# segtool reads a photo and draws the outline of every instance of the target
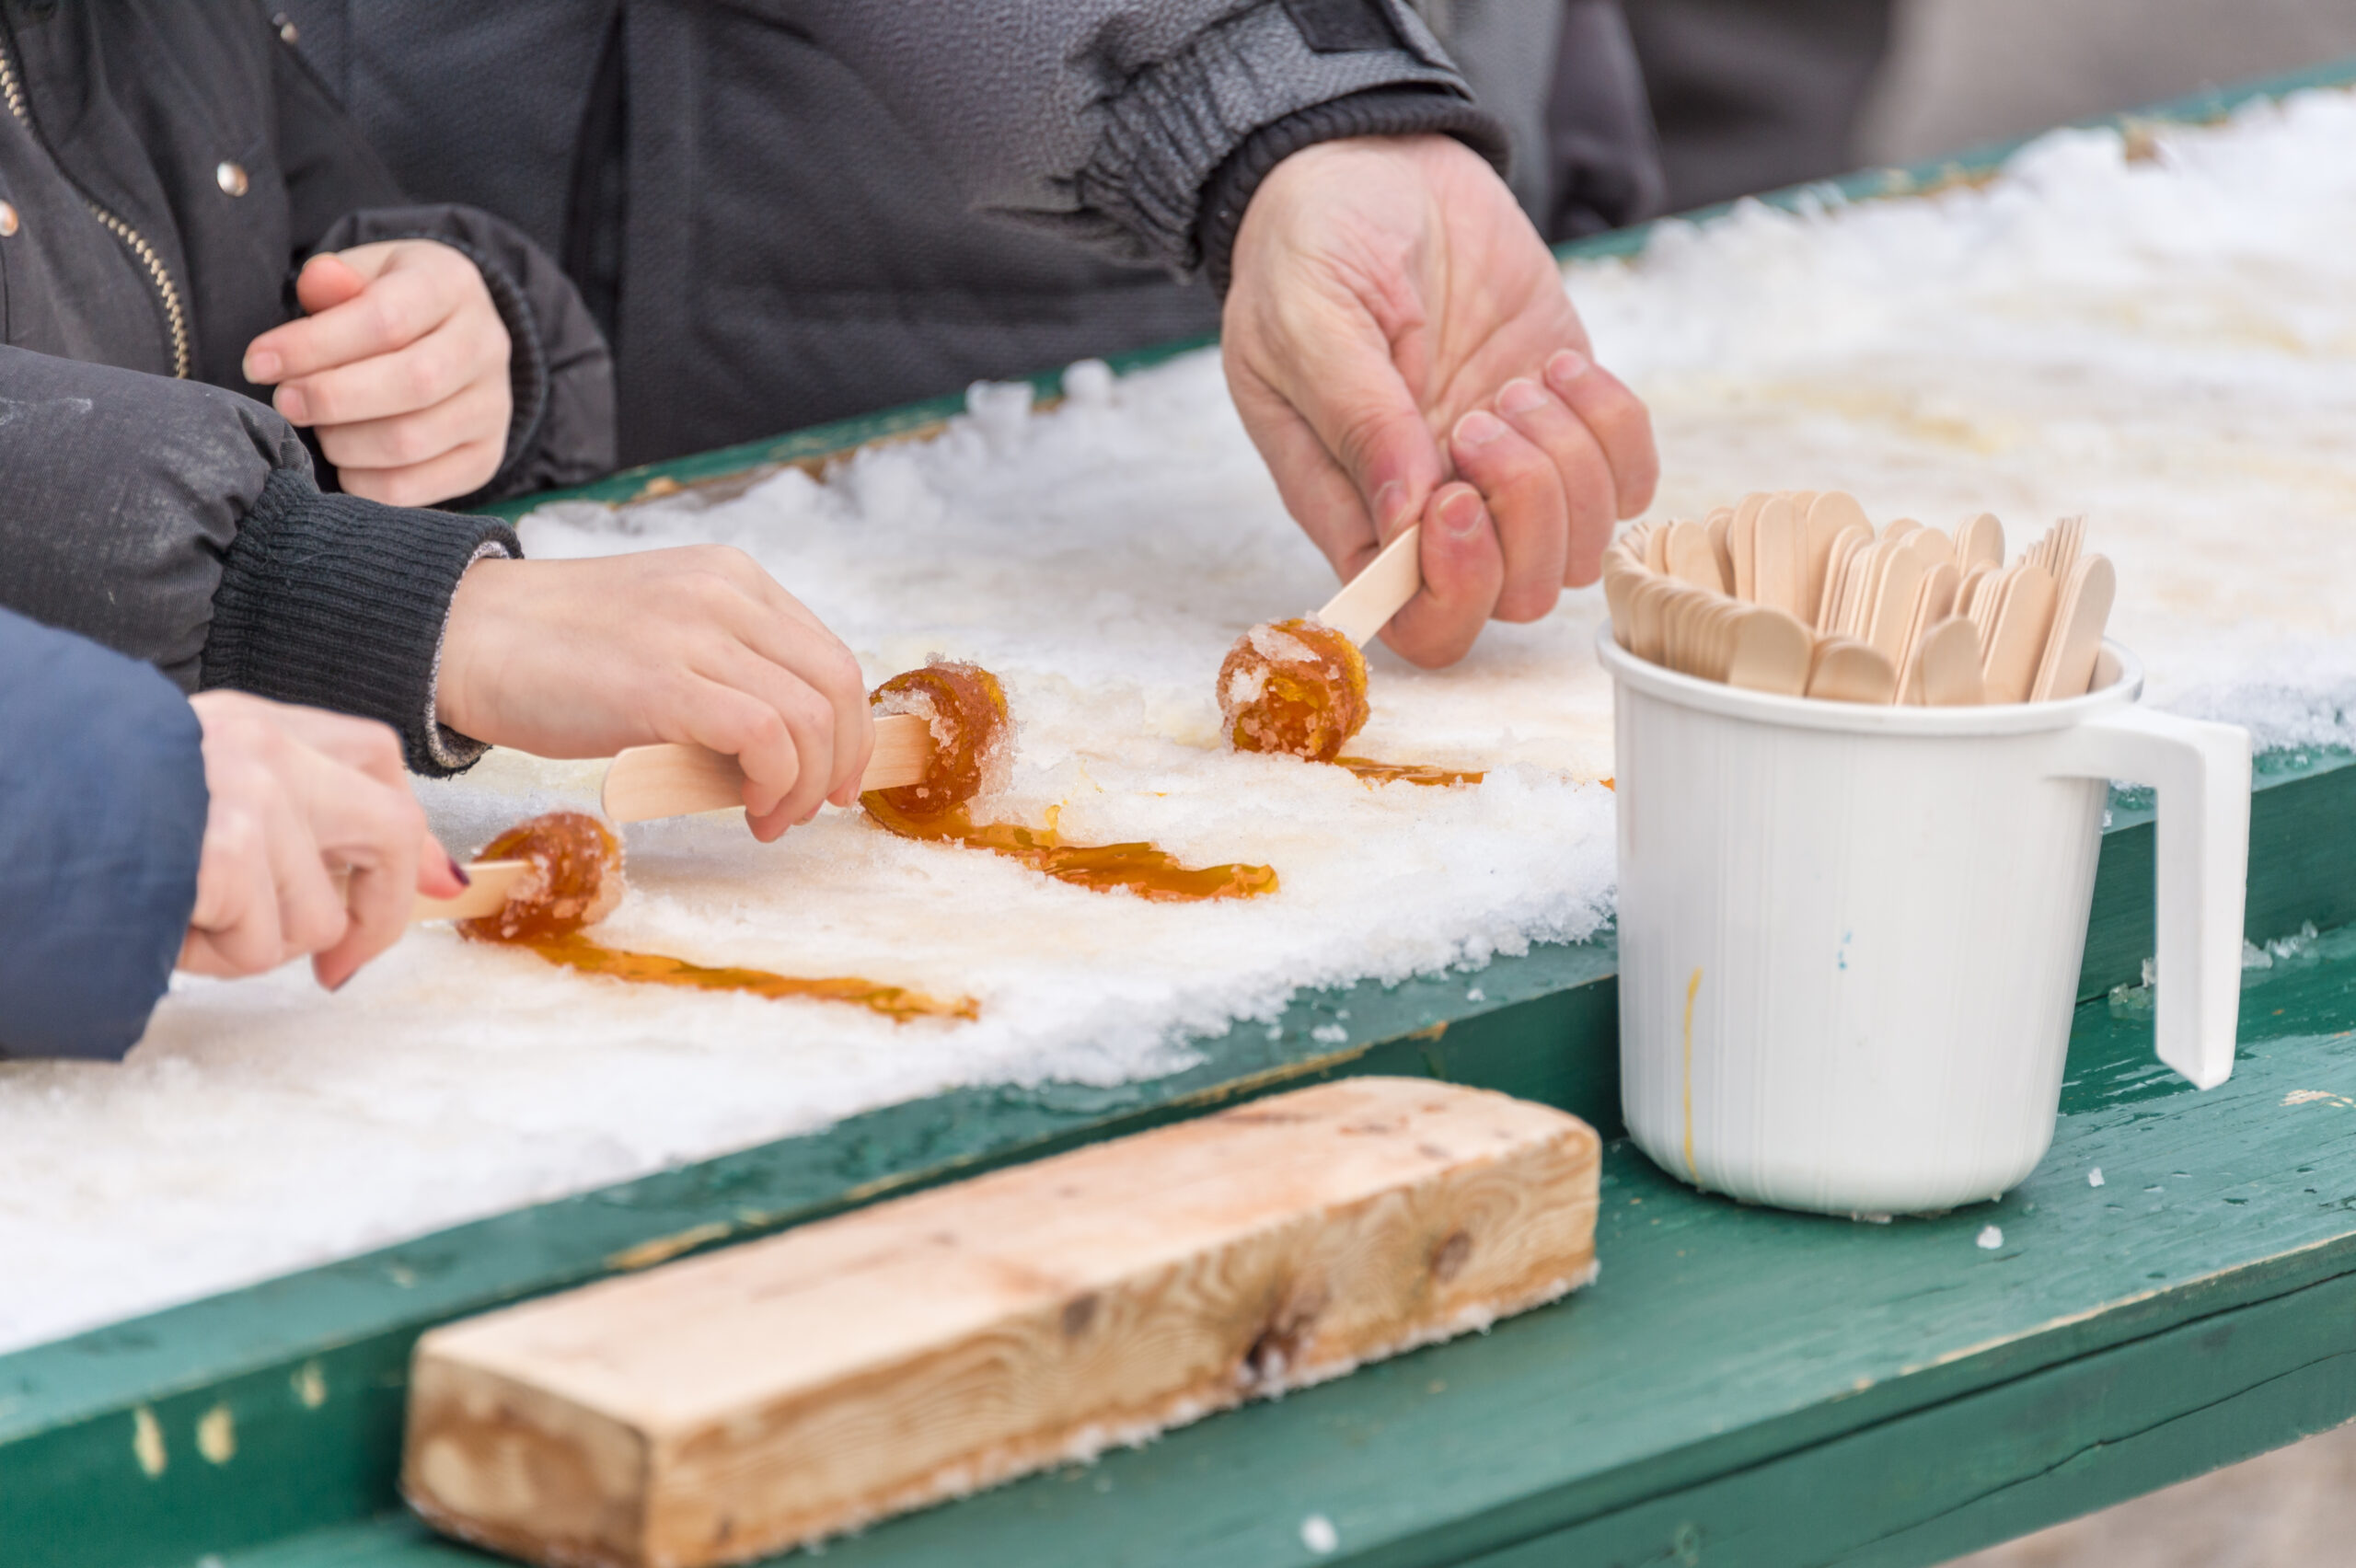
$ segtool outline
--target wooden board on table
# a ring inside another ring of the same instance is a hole
[[[757,1557],[1178,1424],[1260,1394],[1280,1393],[1557,1297],[1592,1276],[1600,1141],[1576,1116],[1488,1091],[1408,1078],[1357,1078],[1315,1087],[943,1188],[748,1245],[436,1330],[418,1344],[403,1483],[419,1512],[452,1532],[536,1561],[687,1568]]]

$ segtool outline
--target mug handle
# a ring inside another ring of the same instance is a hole
[[[2202,1090],[2217,1086],[2229,1077],[2235,1050],[2243,947],[2252,755],[2247,732],[2235,726],[2195,721],[2130,704],[2056,734],[2055,777],[2117,778],[2156,790],[2156,1052],[2161,1060]]]

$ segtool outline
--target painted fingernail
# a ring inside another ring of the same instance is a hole
[[[1459,492],[1442,504],[1439,514],[1441,523],[1449,534],[1458,538],[1467,538],[1476,534],[1483,525],[1484,514],[1478,494],[1469,490]]]
[[[1407,521],[1408,503],[1406,488],[1402,481],[1390,480],[1379,487],[1373,497],[1373,514],[1379,529],[1387,538]]]
[[[1558,352],[1549,358],[1546,366],[1546,376],[1550,383],[1559,386],[1574,382],[1587,373],[1592,363],[1584,355],[1576,351],[1565,349]]]
[[[1507,382],[1500,391],[1497,401],[1498,409],[1507,415],[1521,415],[1542,409],[1549,400],[1549,395],[1534,382],[1525,378],[1516,378]]]
[[[257,384],[267,384],[277,380],[283,370],[283,363],[279,355],[270,351],[257,351],[247,357],[243,368],[247,381]]]
[[[300,389],[289,386],[279,388],[272,401],[278,411],[291,422],[299,424],[308,421],[307,401]]]
[[[1467,447],[1476,449],[1483,447],[1507,432],[1508,427],[1499,419],[1484,410],[1475,409],[1464,415],[1454,427],[1454,440]]]
[[[462,886],[471,886],[471,877],[463,866],[453,857],[445,857],[448,860],[449,869],[452,875]]]

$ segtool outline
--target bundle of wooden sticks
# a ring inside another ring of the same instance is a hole
[[[2001,523],[1983,513],[1947,534],[1902,517],[1877,532],[1855,499],[1841,491],[1755,492],[1700,521],[1642,525],[1619,537],[1605,554],[1605,586],[1616,640],[1634,655],[1690,675],[1779,694],[1865,703],[1947,706],[2051,700],[2085,694],[2092,678],[2117,582],[2109,560],[2083,550],[2084,519],[2065,518],[2008,567]]]

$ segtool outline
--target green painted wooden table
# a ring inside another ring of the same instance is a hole
[[[855,1563],[1194,1564],[1925,1563],[2356,1417],[2356,940],[2338,936],[2253,978],[2235,1078],[2201,1096],[2156,1066],[2132,984],[2152,947],[2149,814],[2119,800],[2103,847],[2061,1127],[2048,1161],[2003,1204],[1877,1228],[1746,1208],[1679,1187],[1623,1143],[1608,1154],[1599,1284],[1562,1305],[1127,1452],[882,1527],[827,1553]],[[966,1091],[883,1110],[814,1134],[505,1216],[0,1358],[0,1568],[158,1568],[217,1559],[224,1568],[449,1568],[483,1560],[425,1536],[393,1494],[408,1349],[434,1322],[1338,1072],[1425,1073],[1541,1099],[1618,1132],[1613,955],[1609,939],[1501,960],[1481,973],[1477,1005],[1462,976],[1299,995],[1274,1036],[1259,1024],[1202,1043],[1199,1066],[1126,1088]],[[2356,922],[2356,758],[2269,755],[2253,808],[2249,932],[2258,938]],[[607,480],[606,500],[811,457],[939,421],[949,408],[931,405]],[[1986,168],[1992,156],[1852,182],[1851,194],[1920,188]],[[1300,1533],[1312,1513],[1335,1527],[1339,1549],[1321,1557]],[[2175,112],[2205,116],[2230,101],[2210,97]]]

